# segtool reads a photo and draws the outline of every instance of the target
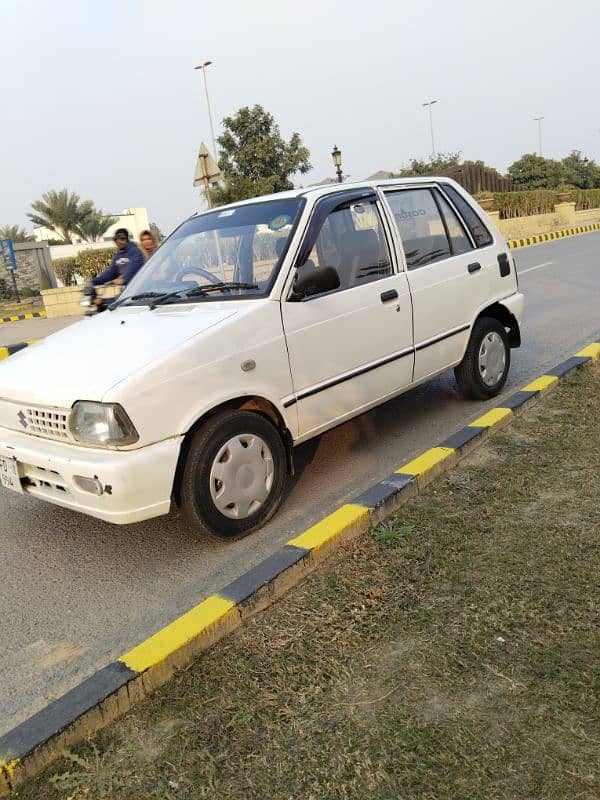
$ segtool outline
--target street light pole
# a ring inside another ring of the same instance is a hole
[[[433,100],[423,103],[423,107],[428,107],[429,115],[430,128],[432,148],[432,154],[434,161],[436,157],[436,152],[435,148],[432,115],[432,108],[433,104],[437,103],[437,100]]]
[[[215,161],[217,158],[217,153],[211,109],[207,85],[206,68],[214,62],[211,61],[206,61],[201,64],[193,68],[202,71],[203,75],[205,92],[211,136]]]
[[[542,127],[541,123],[545,116],[534,117],[533,119],[538,122],[538,132],[539,152],[539,156],[542,157]]]

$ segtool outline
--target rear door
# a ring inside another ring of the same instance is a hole
[[[286,406],[297,404],[300,438],[306,438],[361,411],[410,384],[413,370],[412,319],[409,289],[405,273],[398,273],[393,262],[386,227],[375,192],[362,190],[360,194],[327,196],[317,204],[295,267],[310,268],[330,265],[338,271],[341,286],[336,290],[297,300],[288,292],[282,303],[282,314],[295,393],[283,401]]]
[[[462,358],[475,316],[489,296],[490,274],[487,259],[484,264],[476,250],[471,236],[456,211],[436,186],[419,186],[400,189],[385,189],[384,193],[399,230],[407,267],[414,312],[415,361],[414,381],[420,381],[458,363]]]

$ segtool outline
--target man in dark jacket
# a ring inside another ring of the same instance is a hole
[[[133,243],[129,241],[128,230],[121,228],[116,231],[114,239],[117,247],[117,251],[113,257],[110,265],[107,270],[96,277],[92,279],[92,285],[96,286],[106,284],[110,282],[116,285],[126,286],[144,263],[144,259],[141,250]]]

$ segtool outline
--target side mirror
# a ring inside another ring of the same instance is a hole
[[[315,267],[312,261],[307,261],[297,269],[296,275],[293,286],[293,298],[299,300],[314,295],[319,294],[338,289],[340,285],[340,281],[338,273],[336,269],[328,266],[320,267]]]

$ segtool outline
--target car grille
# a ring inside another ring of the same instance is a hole
[[[68,412],[60,409],[46,409],[38,407],[26,407],[21,410],[25,418],[23,427],[28,434],[35,435],[56,440],[73,442],[68,426]]]

